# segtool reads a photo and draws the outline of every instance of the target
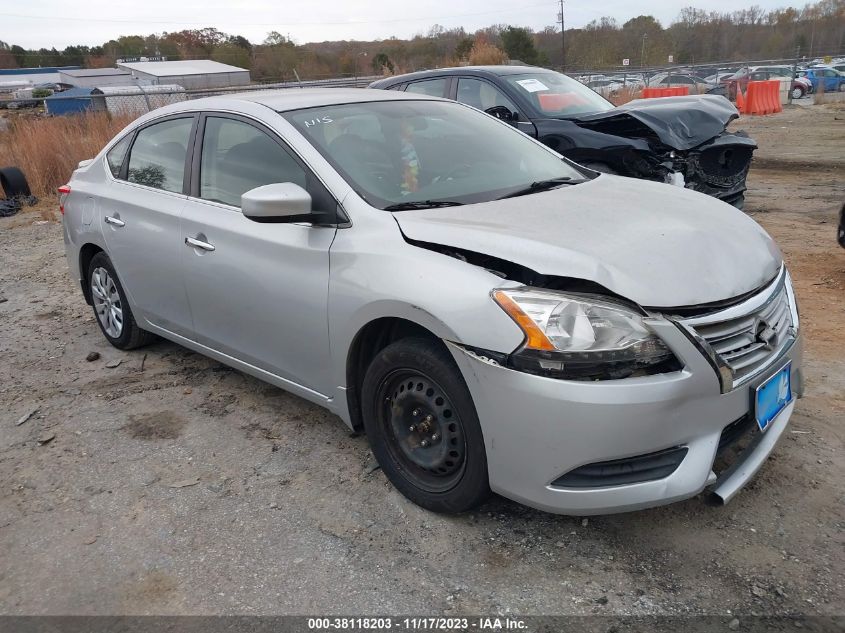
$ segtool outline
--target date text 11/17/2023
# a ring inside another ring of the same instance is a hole
[[[308,629],[312,631],[324,631],[361,630],[384,631],[390,630],[407,631],[462,631],[473,630],[486,631],[527,630],[527,623],[520,618],[491,616],[487,617],[482,616],[473,618],[461,617],[342,617],[308,618]]]

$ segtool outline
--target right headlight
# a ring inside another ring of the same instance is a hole
[[[519,369],[560,377],[587,378],[622,378],[642,369],[661,366],[675,360],[674,355],[652,331],[636,311],[622,304],[596,297],[573,295],[551,290],[523,287],[514,289],[500,289],[493,292],[493,299],[517,324],[525,334],[525,343],[511,358],[512,364]]]

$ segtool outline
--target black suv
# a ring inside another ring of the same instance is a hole
[[[508,122],[567,157],[597,171],[676,184],[711,195],[742,208],[748,170],[756,143],[743,132],[729,133],[726,129],[729,122],[738,117],[737,109],[723,96],[705,95],[636,100],[617,107],[576,80],[555,71],[529,66],[482,66],[438,69],[385,78],[372,83],[369,88],[398,90],[448,98],[470,105]]]

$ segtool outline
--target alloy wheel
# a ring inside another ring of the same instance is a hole
[[[119,339],[123,330],[123,311],[122,300],[116,284],[106,268],[98,267],[93,270],[91,278],[91,293],[96,313],[101,325],[108,336]]]

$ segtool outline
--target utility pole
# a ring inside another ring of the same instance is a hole
[[[561,61],[561,72],[565,72],[566,55],[565,54],[565,31],[564,8],[564,0],[560,0],[560,11],[558,16],[558,20],[561,26],[561,52],[562,56]]]
[[[641,58],[641,70],[644,66],[644,58],[645,46],[648,35],[645,32],[642,37]]]

